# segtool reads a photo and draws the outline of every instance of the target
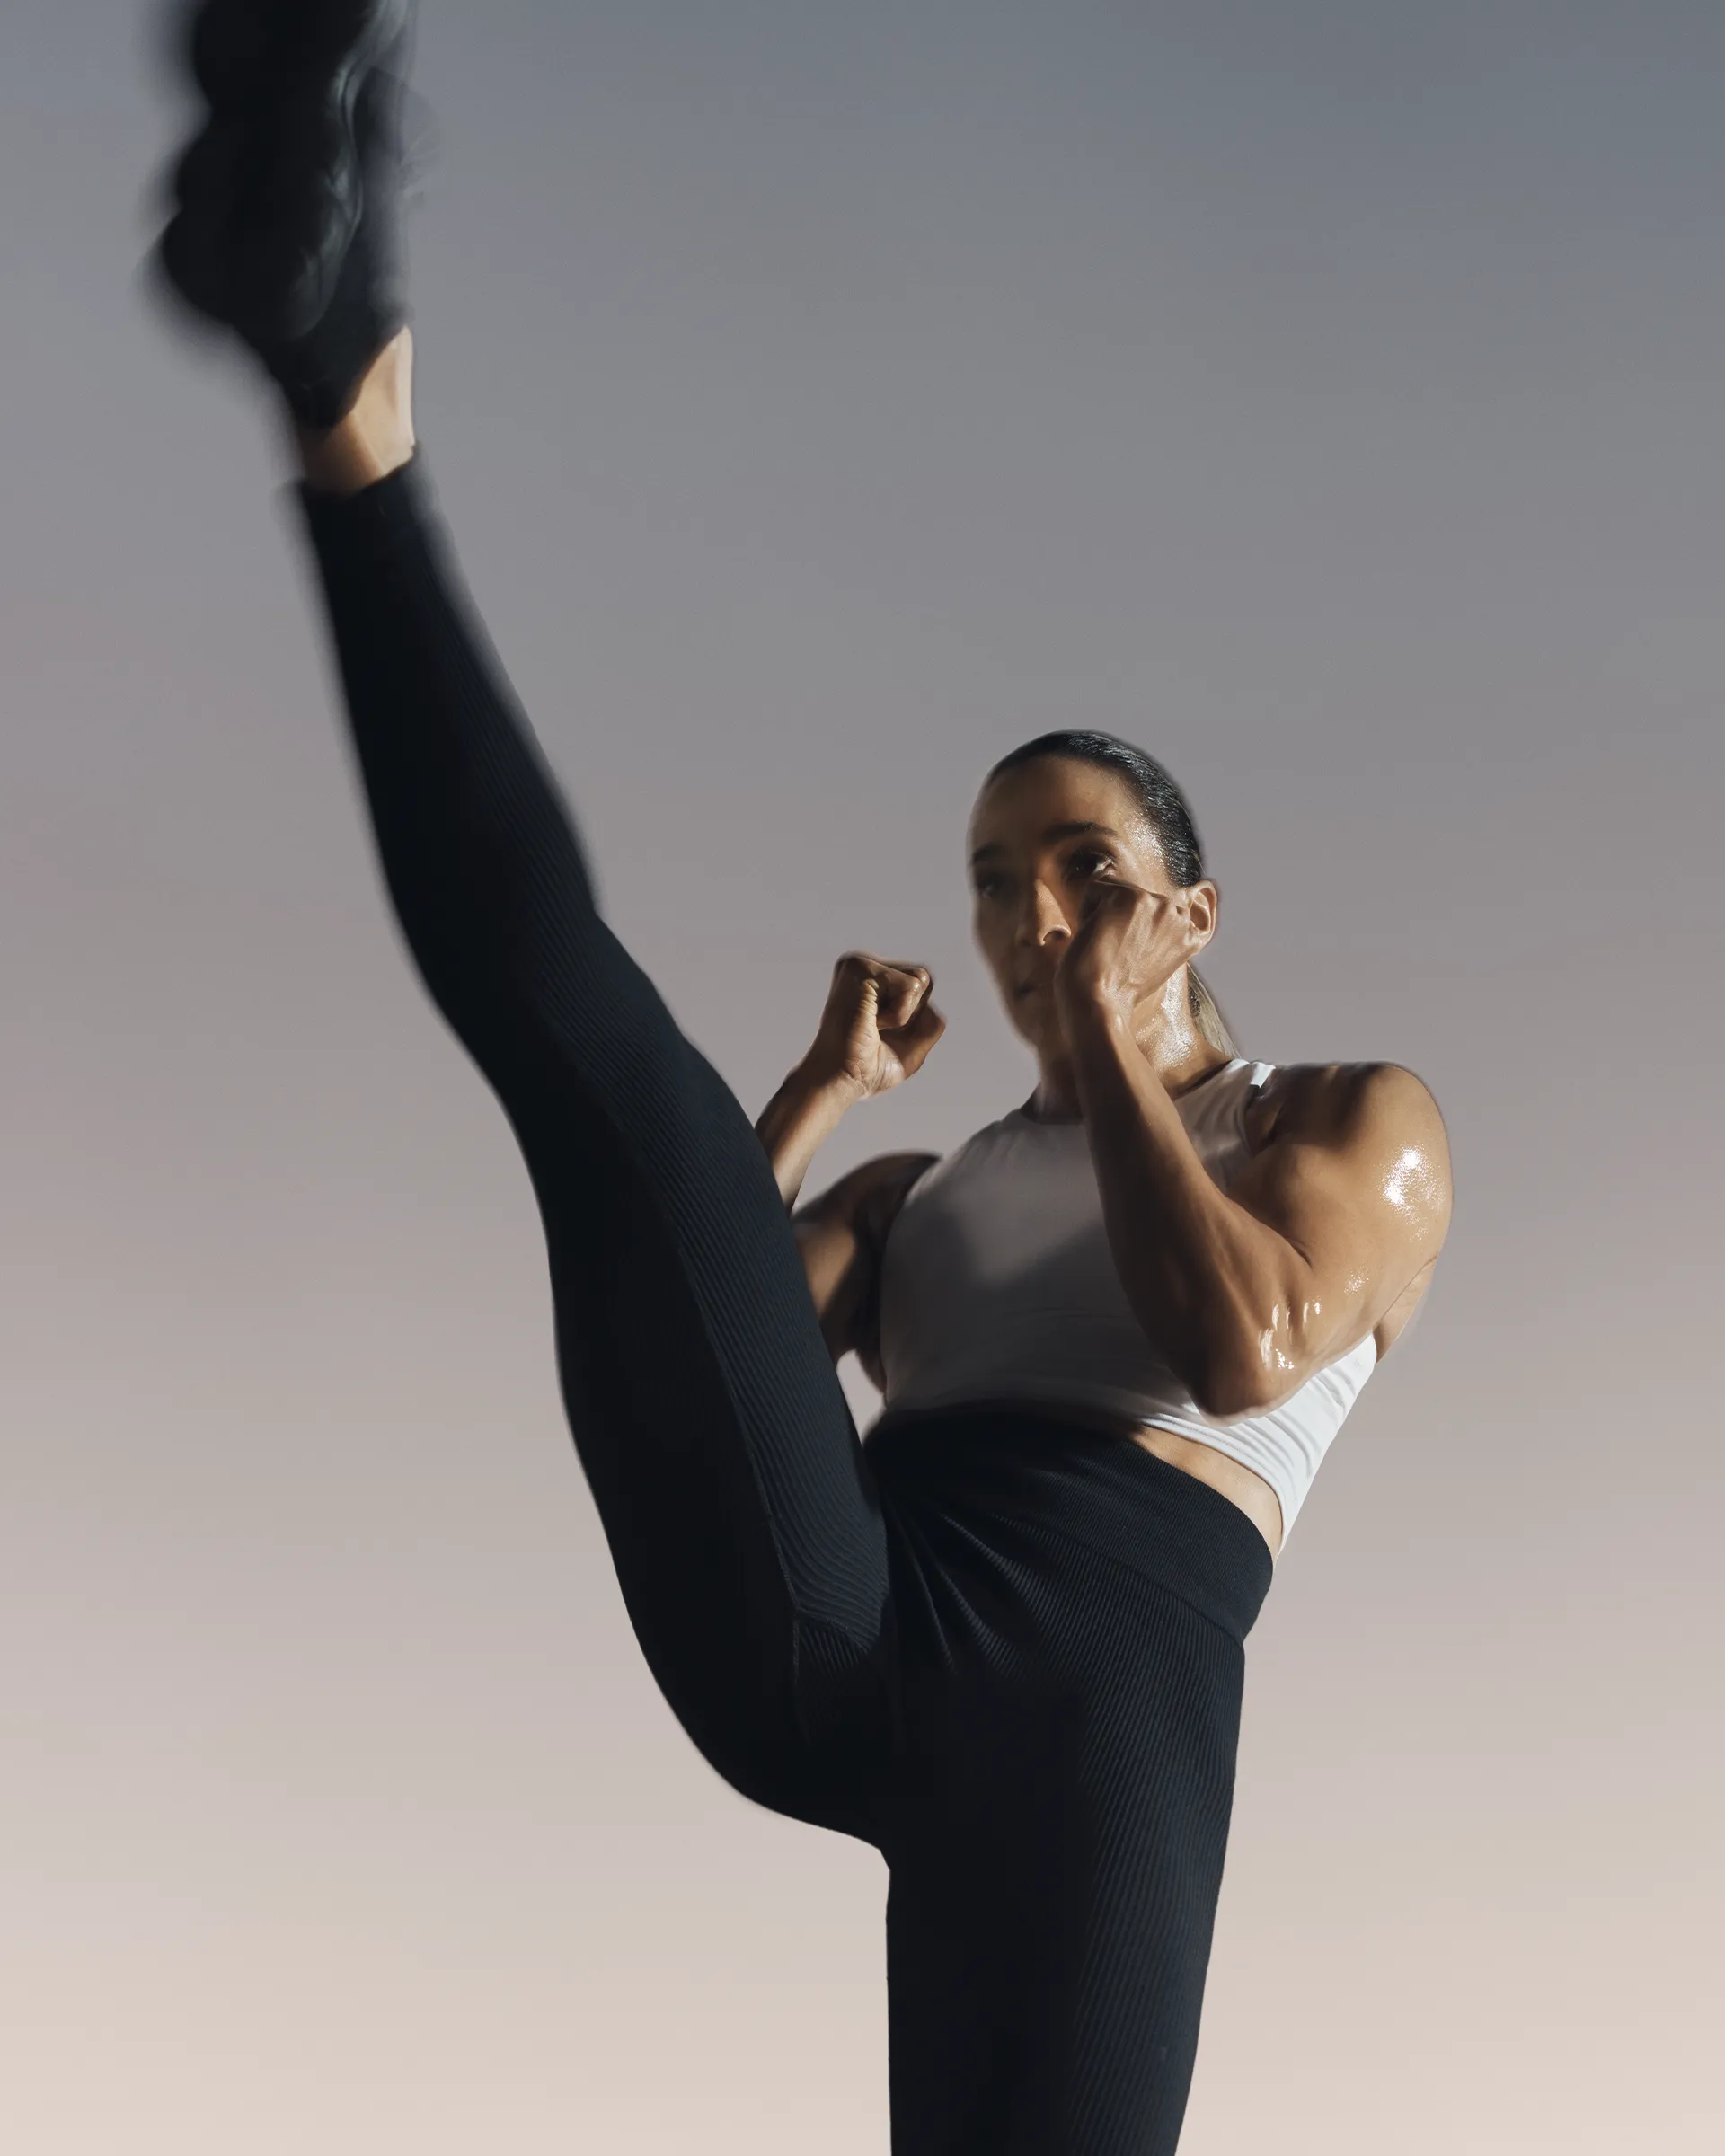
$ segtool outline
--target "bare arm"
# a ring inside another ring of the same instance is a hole
[[[793,1208],[811,1161],[849,1109],[863,1095],[852,1081],[842,1078],[821,1078],[801,1065],[789,1074],[759,1118],[755,1128],[769,1157],[785,1206]]]
[[[1393,1065],[1340,1067],[1300,1073],[1270,1139],[1225,1194],[1216,1185],[1192,1144],[1174,1104],[1126,1026],[1101,1007],[1072,1027],[1075,1072],[1098,1177],[1110,1244],[1135,1315],[1205,1412],[1225,1418],[1271,1408],[1376,1327],[1435,1259],[1448,1226],[1451,1178],[1446,1134],[1434,1100],[1415,1075]]]
[[[911,1183],[938,1155],[907,1153],[878,1157],[856,1167],[793,1215],[792,1224],[823,1333],[835,1363],[854,1350],[871,1381],[884,1391],[878,1341],[878,1294],[880,1259],[888,1229]]]
[[[818,1077],[801,1065],[790,1074],[764,1111],[756,1127],[787,1207],[792,1209],[792,1224],[815,1308],[835,1363],[851,1348],[856,1319],[868,1293],[868,1253],[858,1215],[868,1180],[867,1168],[854,1171],[799,1213],[793,1209],[814,1155],[859,1095],[846,1081]]]
[[[793,1208],[812,1159],[850,1107],[895,1087],[916,1072],[944,1030],[944,1022],[929,1000],[933,976],[926,968],[899,964],[854,950],[838,959],[815,1042],[768,1104],[756,1125],[787,1206]],[[877,1367],[869,1361],[879,1256],[886,1229],[912,1175],[936,1156],[918,1153],[884,1156],[849,1171],[818,1198],[793,1214],[793,1225],[815,1306],[835,1363],[854,1348],[878,1383]]]
[[[847,1353],[858,1350],[871,1378],[880,1383],[874,1318],[880,1254],[886,1229],[911,1179],[936,1155],[908,1153],[878,1157],[847,1172],[813,1201],[792,1212],[792,1224],[818,1317],[835,1364]],[[789,1076],[756,1125],[788,1207],[793,1207],[812,1156],[857,1096],[843,1085],[812,1078],[800,1069]]]

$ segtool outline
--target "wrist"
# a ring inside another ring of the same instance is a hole
[[[756,1123],[756,1131],[768,1156],[785,1206],[793,1207],[811,1162],[857,1095],[849,1082],[836,1082],[800,1065],[788,1074]]]
[[[1072,1047],[1121,1045],[1133,1038],[1129,1013],[1110,1000],[1092,990],[1073,992],[1059,999],[1057,1006],[1063,1029]]]
[[[1109,1106],[1137,1099],[1147,1065],[1142,1046],[1128,1017],[1109,1003],[1093,1001],[1073,1012],[1064,1029],[1075,1087],[1086,1118],[1109,1112]]]
[[[780,1090],[783,1096],[810,1110],[832,1115],[835,1119],[867,1096],[866,1089],[856,1080],[841,1072],[835,1072],[806,1058],[792,1068]]]

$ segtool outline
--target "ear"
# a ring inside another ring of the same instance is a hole
[[[1219,888],[1211,880],[1204,879],[1186,889],[1182,896],[1186,902],[1186,915],[1192,940],[1191,949],[1195,952],[1206,947],[1216,932],[1220,903]]]

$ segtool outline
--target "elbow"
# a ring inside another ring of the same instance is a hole
[[[1156,1313],[1162,1321],[1154,1329],[1142,1307],[1138,1322],[1187,1390],[1196,1409],[1208,1419],[1224,1424],[1266,1412],[1285,1401],[1315,1368],[1297,1322],[1291,1326],[1281,1310],[1266,1321],[1261,1313],[1239,1307],[1217,1306],[1222,1298],[1214,1296],[1197,1308],[1189,1305],[1171,1326],[1166,1308]]]
[[[1269,1411],[1285,1401],[1302,1383],[1305,1375],[1285,1341],[1270,1328],[1248,1339],[1237,1338],[1210,1345],[1183,1373],[1195,1405],[1207,1418],[1220,1422],[1234,1421]]]
[[[1217,1364],[1190,1374],[1187,1382],[1195,1405],[1205,1418],[1221,1423],[1241,1420],[1261,1412],[1275,1403],[1264,1387],[1252,1382],[1253,1373],[1243,1366],[1230,1366]]]

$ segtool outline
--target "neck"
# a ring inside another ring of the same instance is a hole
[[[1191,1085],[1233,1060],[1198,1032],[1196,1026],[1173,1023],[1160,1011],[1154,1019],[1134,1029],[1137,1045],[1171,1096],[1177,1097]],[[1063,1045],[1039,1052],[1039,1081],[1024,1111],[1039,1121],[1072,1122],[1082,1118],[1072,1056]]]

